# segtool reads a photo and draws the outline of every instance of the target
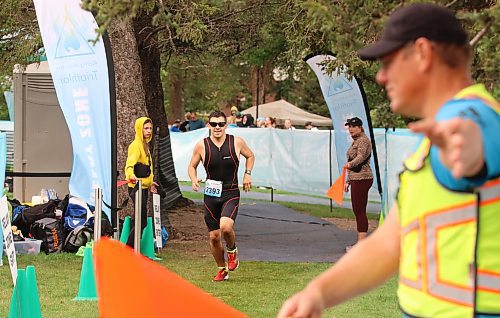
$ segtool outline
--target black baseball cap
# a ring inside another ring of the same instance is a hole
[[[345,126],[362,126],[363,124],[362,120],[361,119],[357,117],[354,117],[346,120]]]
[[[403,7],[397,10],[390,16],[381,39],[378,41],[357,51],[362,60],[374,60],[387,55],[402,47],[406,44],[419,38],[423,37],[435,42],[463,45],[468,44],[468,38],[466,33],[459,21],[455,16],[453,11],[441,6],[429,3],[418,3]]]

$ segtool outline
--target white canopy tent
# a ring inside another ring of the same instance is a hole
[[[258,113],[259,117],[272,117],[276,118],[277,122],[281,124],[286,119],[291,119],[293,125],[303,126],[306,122],[310,121],[316,126],[320,126],[333,127],[332,120],[329,118],[308,112],[290,103],[283,99],[265,104],[258,105]],[[250,114],[256,119],[256,106],[253,106],[241,112],[244,114]]]

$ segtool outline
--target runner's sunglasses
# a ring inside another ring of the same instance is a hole
[[[219,126],[220,127],[224,127],[226,124],[226,122],[209,122],[209,124],[210,126],[215,128],[215,127]]]

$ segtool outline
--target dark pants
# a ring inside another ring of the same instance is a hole
[[[141,231],[146,227],[147,223],[147,208],[149,192],[149,189],[142,189],[142,195],[141,218]],[[127,246],[134,247],[135,220],[136,219],[131,219],[131,227],[129,236],[127,242]],[[131,199],[133,203],[134,209],[135,207],[135,195],[138,186],[136,184],[136,188],[132,188],[128,187],[129,196]],[[135,211],[134,214],[135,216]]]
[[[351,197],[352,207],[356,218],[357,228],[358,232],[368,232],[368,221],[366,213],[366,208],[368,200],[368,192],[373,183],[373,179],[368,179],[366,180],[353,180],[350,182],[351,188]]]

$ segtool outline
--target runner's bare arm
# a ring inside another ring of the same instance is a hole
[[[253,153],[244,140],[240,138],[237,138],[237,142],[240,149],[240,153],[246,158],[245,173],[243,179],[243,187],[244,191],[248,191],[247,192],[251,190],[251,172],[253,168],[255,160],[255,157]]]
[[[188,174],[190,179],[192,183],[192,189],[197,192],[200,186],[199,183],[202,179],[198,179],[196,169],[202,159],[202,153],[204,150],[203,141],[199,141],[195,146],[193,151],[193,155],[191,159],[190,163],[188,167]]]
[[[302,317],[320,317],[323,310],[347,300],[367,291],[377,286],[396,273],[398,268],[400,252],[400,228],[397,207],[394,206],[382,226],[366,239],[361,241],[357,244],[331,268],[321,274],[310,282],[307,287],[286,301],[278,314],[277,318]]]

